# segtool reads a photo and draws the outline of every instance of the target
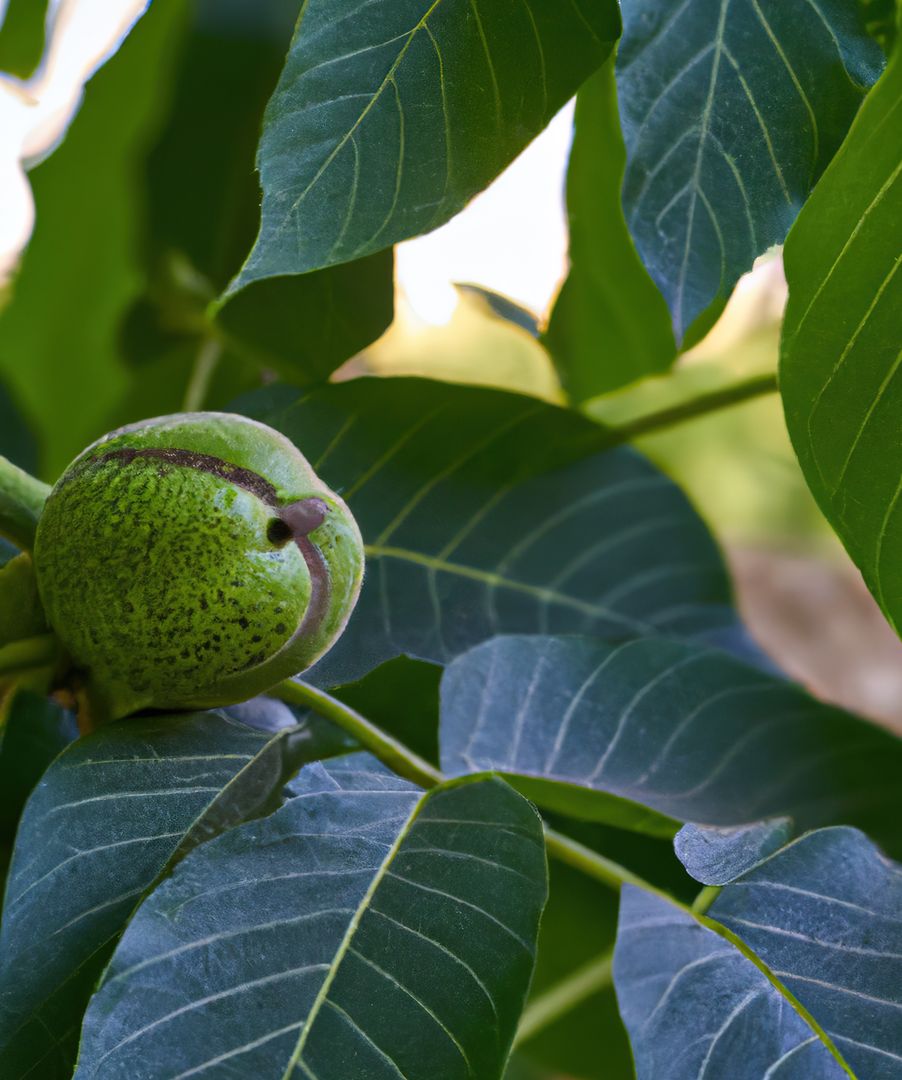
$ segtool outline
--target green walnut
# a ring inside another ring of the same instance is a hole
[[[365,562],[360,532],[346,504],[320,480],[302,454],[283,435],[249,418],[223,413],[187,413],[153,419],[112,432],[84,451],[65,471],[48,498],[37,532],[34,555],[39,592],[51,627],[115,718],[144,708],[183,709],[234,703],[259,693],[314,663],[340,636],[358,596]]]

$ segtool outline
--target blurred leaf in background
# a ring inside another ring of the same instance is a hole
[[[0,380],[0,454],[27,471],[32,472],[37,468],[37,443],[28,425],[6,385]]]
[[[458,286],[458,302],[446,324],[424,322],[401,297],[396,318],[388,333],[351,364],[346,374],[360,373],[361,369],[380,375],[415,375],[448,381],[503,388],[557,402],[563,401],[560,386],[548,353],[524,324],[527,313],[521,310],[515,321],[511,316],[514,305],[502,310],[497,295],[467,286]],[[498,313],[506,309],[506,317]]]
[[[13,283],[11,299],[0,314],[0,371],[34,421],[41,448],[40,472],[51,480],[80,449],[103,431],[108,416],[127,385],[126,373],[117,360],[117,329],[123,310],[135,295],[139,282],[135,254],[140,203],[134,176],[165,105],[178,43],[185,26],[186,5],[179,0],[154,5],[113,58],[90,81],[83,104],[60,148],[30,174],[37,208],[36,228]]]
[[[49,0],[7,0],[5,13],[0,16],[0,70],[24,79],[32,75],[40,62],[44,48],[45,34],[45,24],[48,16]]]

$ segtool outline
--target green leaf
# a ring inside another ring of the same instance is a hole
[[[784,326],[780,378],[788,428],[811,491],[850,553],[890,622],[902,633],[902,445],[902,353],[900,349],[898,313],[902,302],[898,228],[902,205],[902,110],[902,59],[897,55],[861,110],[848,139],[793,229],[786,246],[786,268],[790,297]]]
[[[497,779],[446,785],[425,794],[363,754],[329,765],[308,766],[291,785],[294,798],[268,819],[237,829],[192,853],[140,908],[125,934],[86,1017],[78,1080],[118,1079],[139,1060],[150,1075],[246,1075],[268,1080],[290,1077],[450,1080],[501,1077],[532,972],[539,919],[546,896],[545,853],[540,821],[531,806]]]
[[[631,886],[623,886],[614,973],[620,1012],[630,1036],[638,1080],[696,1080],[700,1076],[729,1076],[731,1080],[761,1080],[771,1068],[771,1075],[796,1080],[848,1080],[848,1075],[819,1034],[750,958],[732,943],[664,899]]]
[[[25,419],[5,384],[0,381],[0,455],[7,458],[20,468],[33,473],[37,466],[37,444],[30,426]]]
[[[888,861],[864,835],[853,829],[839,828],[810,833],[721,891],[708,914],[743,940],[822,1026],[858,1076],[882,1080],[898,1076],[902,1062],[902,1025],[898,1024],[902,1001],[902,867]]]
[[[697,880],[707,885],[724,885],[738,877],[751,867],[778,850],[792,839],[794,832],[793,822],[787,817],[778,817],[731,828],[686,824],[674,837],[674,846],[676,853],[688,872]]]
[[[7,72],[23,79],[29,78],[34,72],[41,60],[44,51],[45,29],[49,5],[48,0],[7,0],[4,11],[0,15],[0,71]]]
[[[51,700],[26,689],[14,689],[3,705],[0,735],[0,841],[7,842],[12,839],[22,809],[28,796],[52,761],[79,733],[74,715]]]
[[[760,1080],[765,1076],[801,1080],[839,1080],[847,1076],[879,1080],[897,1078],[902,1054],[902,1028],[897,1020],[902,1003],[902,867],[889,862],[864,835],[850,828],[831,828],[806,835],[722,889],[705,919],[631,886],[624,887],[614,971],[621,1011],[631,1036],[639,1080],[693,1080],[702,1075],[743,1080]]]
[[[400,656],[381,665],[357,682],[335,688],[331,694],[366,716],[368,720],[399,740],[420,756],[438,765],[439,687],[442,669],[437,665]]]
[[[642,258],[667,300],[678,342],[711,303],[728,297],[736,280],[766,248],[783,240],[798,211],[841,142],[868,86],[878,77],[883,59],[879,47],[866,33],[855,4],[845,0],[701,0],[630,0],[624,3],[624,33],[617,60],[619,100],[628,158],[624,187],[626,217]]]
[[[734,624],[728,585],[721,559],[706,529],[677,488],[629,448],[604,451],[606,432],[578,415],[518,395],[412,379],[357,379],[317,390],[286,407],[284,393],[270,391],[243,403],[243,410],[281,430],[299,446],[325,481],[347,499],[366,541],[368,571],[359,604],[341,640],[307,677],[323,685],[351,681],[390,657],[403,653],[442,663],[497,632],[590,632],[613,637],[654,631],[704,635]]]
[[[179,854],[223,828],[254,814],[271,810],[284,780],[302,762],[336,750],[333,730],[326,724],[294,726],[272,733],[251,728],[213,712],[122,721],[75,742],[53,763],[29,799],[21,823],[9,875],[0,938],[0,1073],[10,1080],[37,1074],[52,1080],[70,1077],[81,1014],[94,984],[140,897]]]
[[[631,827],[660,830],[664,823],[640,809],[647,807],[668,818],[707,824],[734,825],[779,815],[791,816],[800,829],[839,821],[856,823],[901,851],[902,790],[897,782],[902,766],[902,742],[883,729],[813,699],[789,683],[739,663],[724,653],[662,638],[637,639],[615,646],[589,637],[499,637],[472,650],[448,666],[442,682],[441,766],[450,776],[491,769],[510,777],[518,789],[526,777],[529,797],[562,810],[565,797],[571,802],[571,812]]]
[[[617,919],[617,896],[611,889],[560,863],[552,862],[549,867],[550,886],[548,902],[542,917],[538,957],[531,997],[534,1001],[584,967],[588,961],[612,947],[615,939]],[[633,1075],[629,1045],[618,1011],[612,983],[589,995],[532,1038],[518,1044],[518,1054],[523,1058],[546,1065],[556,1077],[562,1072],[582,1080],[625,1080]]]
[[[357,259],[411,236],[431,230],[455,214],[520,152],[604,59],[619,31],[619,11],[610,0],[584,6],[580,0],[532,0],[514,5],[498,0],[395,0],[390,4],[364,4],[350,10],[342,0],[307,0],[281,79],[267,109],[258,160],[263,190],[263,212],[259,237],[232,290],[271,276],[302,272]]]
[[[33,563],[30,555],[23,552],[0,567],[0,646],[48,633],[49,629],[39,596]]]
[[[84,101],[60,148],[30,174],[37,208],[35,231],[16,278],[12,298],[0,314],[0,371],[41,435],[41,474],[54,478],[76,453],[106,429],[108,414],[125,388],[126,374],[118,362],[116,338],[120,317],[137,289],[135,220],[139,203],[133,172],[166,101],[170,69],[182,28],[185,2],[175,1],[153,5],[116,54],[88,84]]]
[[[567,197],[570,232],[570,272],[554,305],[545,338],[568,396],[576,403],[616,389],[647,375],[665,371],[677,357],[667,305],[638,256],[621,209],[621,188],[626,160],[617,107],[613,59],[583,86],[577,95],[574,138],[567,177]]]
[[[180,56],[175,87],[163,129],[146,162],[146,209],[144,214],[145,290],[130,312],[124,346],[134,365],[138,396],[145,395],[150,360],[164,398],[154,411],[172,411],[180,407],[197,353],[212,334],[223,348],[206,398],[214,407],[230,399],[228,377],[244,379],[230,397],[259,382],[261,366],[297,383],[325,378],[340,364],[379,336],[391,321],[393,305],[392,260],[390,252],[327,273],[274,278],[241,292],[221,309],[208,306],[239,268],[260,223],[260,198],[253,163],[265,105],[283,65],[298,12],[298,0],[262,0],[252,5],[222,5],[208,1],[198,5],[188,38]]]
[[[382,251],[350,263],[307,274],[265,278],[231,295],[214,309],[215,319],[233,347],[253,355],[257,361],[293,383],[322,382],[341,364],[377,339],[391,324],[394,309],[393,252]]]

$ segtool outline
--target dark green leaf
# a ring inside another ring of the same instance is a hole
[[[394,300],[392,251],[383,251],[354,262],[303,275],[273,277],[258,281],[230,296],[215,314],[218,322],[233,347],[254,356],[258,362],[294,383],[324,381],[339,365],[379,337],[392,321]]]
[[[502,1075],[533,967],[538,924],[547,889],[542,827],[533,809],[497,779],[445,786],[424,794],[368,757],[356,755],[331,765],[307,767],[290,787],[295,797],[268,819],[235,830],[192,853],[137,911],[87,1012],[77,1078],[87,1080],[193,1075],[344,1080],[354,1077],[420,1080],[494,1080]]]
[[[139,202],[133,172],[166,101],[169,72],[184,21],[184,0],[154,5],[115,55],[90,82],[81,108],[59,149],[31,173],[37,216],[34,234],[14,283],[13,298],[0,314],[0,370],[40,433],[43,474],[53,477],[93,438],[105,431],[109,412],[125,388],[126,376],[117,359],[117,324],[136,291],[135,222]]]
[[[498,0],[408,0],[349,7],[340,0],[307,0],[282,76],[267,110],[258,159],[264,196],[261,230],[254,248],[232,289],[272,276],[302,272],[356,259],[445,222],[514,158],[604,59],[619,31],[619,11],[610,0],[581,6],[581,0],[532,0],[514,5]]]
[[[178,854],[212,834],[251,815],[272,809],[285,778],[302,762],[333,751],[333,733],[318,726],[290,727],[271,736],[212,712],[118,722],[74,743],[55,761],[32,794],[24,811],[8,880],[0,942],[0,1073],[9,1080],[38,1074],[51,1080],[70,1076],[81,1013],[95,981],[138,900]]]
[[[3,727],[0,731],[0,839],[7,842],[12,838],[22,809],[28,796],[54,758],[77,736],[78,731],[74,715],[54,702],[29,690],[19,689],[11,692],[11,699],[4,702],[2,714]]]
[[[625,164],[625,154],[618,113],[612,59],[582,87],[577,96],[574,138],[567,179],[567,197],[570,231],[570,272],[554,305],[546,338],[562,382],[570,398],[578,403],[668,368],[677,356],[667,305],[638,256],[621,209],[621,188]]]
[[[742,939],[822,1026],[859,1078],[894,1080],[902,1073],[902,921],[902,867],[889,862],[864,835],[850,828],[836,828],[808,834],[722,891],[708,914]]]
[[[621,1015],[630,1035],[638,1080],[696,1080],[700,1077],[758,1080],[768,1076],[785,1080],[848,1080],[848,1075],[819,1034],[759,967],[733,944],[663,898],[626,885],[622,894],[614,974]]]
[[[3,382],[0,382],[0,455],[7,458],[20,468],[33,473],[37,466],[37,444],[32,431]]]
[[[280,429],[296,442],[326,482],[346,497],[365,537],[368,568],[361,599],[341,640],[309,676],[321,685],[348,682],[398,653],[443,663],[493,633],[509,631],[591,632],[615,638],[648,630],[702,635],[733,624],[728,585],[719,554],[702,523],[675,486],[628,448],[592,453],[604,445],[605,431],[578,415],[517,395],[413,379],[361,379],[323,388],[286,407],[285,396],[270,391],[244,403],[244,410]]]
[[[0,17],[0,70],[24,79],[32,75],[41,60],[44,49],[45,23],[48,13],[48,0],[8,0],[4,11]]]
[[[617,896],[609,888],[560,863],[552,862],[549,867],[550,881],[549,898],[542,918],[538,957],[531,999],[539,997],[586,965],[588,961],[614,945],[617,917]],[[633,1076],[629,1044],[618,1012],[612,982],[590,995],[533,1038],[517,1045],[521,1057],[549,1066],[555,1076],[561,1071],[580,1080],[626,1080]]]
[[[439,687],[442,669],[437,665],[401,656],[382,664],[359,681],[335,688],[332,692],[339,699],[366,716],[373,723],[399,740],[422,757],[438,765]]]
[[[789,431],[812,492],[854,559],[890,622],[902,633],[902,455],[902,355],[900,351],[899,312],[902,301],[898,228],[902,207],[902,59],[897,55],[862,109],[846,143],[794,227],[786,246],[786,269],[791,294],[784,327],[780,380]]]
[[[135,372],[139,395],[145,387],[150,360],[162,394],[169,396],[155,411],[172,411],[180,406],[196,355],[210,332],[225,346],[206,400],[214,406],[230,399],[223,374],[243,372],[244,385],[234,389],[231,398],[259,380],[260,366],[280,372],[289,381],[302,382],[322,378],[381,334],[391,321],[393,304],[391,253],[326,273],[275,278],[243,291],[215,314],[217,328],[210,328],[208,305],[238,269],[253,240],[260,218],[259,187],[253,164],[264,108],[283,66],[298,11],[298,0],[263,0],[242,7],[206,0],[199,4],[179,65],[176,85],[163,130],[146,163],[147,200],[144,243],[147,283],[127,322],[123,348],[140,369]]]
[[[564,797],[573,797],[571,812],[644,829],[662,827],[643,807],[682,821],[729,826],[784,814],[793,817],[800,829],[840,821],[859,824],[902,851],[901,741],[882,729],[815,700],[787,682],[741,664],[723,653],[660,638],[638,639],[615,646],[590,638],[499,637],[470,651],[448,667],[442,681],[442,766],[450,776],[488,769],[530,780],[529,797],[559,809]]]
[[[738,278],[767,247],[782,241],[801,206],[841,142],[868,86],[875,80],[883,64],[879,46],[867,35],[855,4],[845,0],[717,0],[625,0],[624,31],[617,64],[620,107],[628,158],[624,187],[624,209],[639,252],[668,301],[678,341],[712,302],[727,297]]]
[[[792,839],[794,831],[792,820],[786,817],[769,819],[732,828],[686,824],[673,839],[676,853],[688,872],[697,880],[707,885],[723,885],[735,879],[754,865],[778,850]]]
[[[862,833],[849,828],[833,828],[807,834],[721,890],[706,918],[697,918],[662,899],[627,885],[623,894],[614,973],[622,1013],[633,1044],[639,1080],[696,1080],[700,1076],[753,1080],[769,1077],[791,1080],[840,1080],[847,1075],[869,1080],[896,1080],[902,1060],[902,1026],[897,1022],[902,1003],[902,867],[889,862]]]

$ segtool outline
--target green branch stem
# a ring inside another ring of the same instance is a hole
[[[442,772],[402,743],[382,730],[358,712],[324,691],[298,680],[284,680],[270,691],[270,695],[290,704],[310,709],[340,727],[398,775],[426,788],[433,787],[449,779]],[[617,891],[623,883],[633,884],[679,904],[674,898],[615,862],[559,832],[545,825],[546,848],[550,855]]]
[[[776,392],[778,388],[777,374],[767,372],[720,389],[701,394],[685,402],[650,413],[618,426],[611,427],[607,432],[606,445],[613,446],[632,441],[640,437],[656,433],[693,419],[731,407],[753,398]]]
[[[223,343],[213,336],[203,339],[197,354],[183,400],[183,412],[193,412],[202,410],[208,395],[212,379],[223,352]]]
[[[0,534],[22,549],[32,549],[37,525],[51,487],[16,466],[5,457],[0,456]]]
[[[522,1014],[515,1041],[515,1047],[527,1041],[597,993],[612,985],[613,948],[609,948],[595,958],[543,992],[530,1001]]]

